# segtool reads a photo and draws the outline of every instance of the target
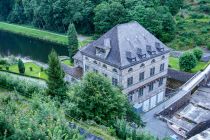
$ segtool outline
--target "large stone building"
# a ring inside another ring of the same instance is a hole
[[[77,75],[75,78],[78,79],[78,75],[80,76],[89,71],[93,71],[102,74],[107,77],[111,80],[113,85],[118,85],[123,87],[123,91],[128,97],[130,101],[138,111],[147,111],[155,106],[164,100],[165,94],[167,75],[168,64],[169,50],[163,43],[150,33],[144,28],[136,22],[131,22],[129,23],[121,24],[114,27],[98,39],[95,41],[80,49],[74,57],[75,68],[73,68],[71,74],[72,76]]]

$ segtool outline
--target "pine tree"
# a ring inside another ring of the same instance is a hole
[[[25,72],[25,66],[22,60],[20,58],[18,61],[18,66],[19,72],[20,74],[24,74]]]
[[[73,55],[75,55],[78,50],[78,46],[79,46],[78,42],[77,33],[75,27],[73,23],[70,23],[68,29],[67,35],[68,37],[69,55],[71,62],[72,60]]]
[[[47,83],[48,87],[48,94],[61,100],[63,99],[63,98],[66,94],[66,89],[67,91],[65,80],[64,82],[64,77],[65,75],[62,69],[57,53],[56,54],[55,50],[52,50],[48,57],[48,66],[49,64],[48,73],[48,79]]]

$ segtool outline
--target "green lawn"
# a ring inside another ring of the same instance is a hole
[[[61,44],[68,45],[68,39],[66,35],[56,33],[48,31],[44,31],[44,30],[37,29],[30,27],[15,24],[11,24],[4,22],[0,22],[0,30],[6,31],[14,33],[23,35],[28,37],[37,38],[43,40],[44,40]],[[92,37],[88,37],[87,40],[86,40],[79,42],[80,47],[85,45],[92,41]]]
[[[25,63],[25,75],[36,77],[41,78],[47,80],[48,78],[46,72],[44,71],[41,72],[41,67],[31,62],[27,62],[29,63]],[[9,71],[16,73],[19,73],[18,66],[16,63],[15,65],[11,65],[9,68]],[[30,67],[32,67],[32,71],[31,72]],[[4,70],[7,70],[5,69],[7,68],[3,67]]]
[[[73,66],[73,64],[74,63],[70,62],[70,60],[66,59],[67,60],[62,60],[62,64],[63,63],[69,66]]]
[[[179,59],[178,58],[170,57],[169,60],[169,65],[170,65],[172,69],[180,70],[179,65]],[[189,72],[194,73],[195,73],[199,71],[204,69],[209,63],[203,62],[198,62],[196,67],[194,68]]]

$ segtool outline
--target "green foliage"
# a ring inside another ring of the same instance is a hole
[[[131,114],[125,114],[131,109],[127,107],[131,105],[127,102],[127,99],[121,91],[121,90],[113,86],[109,80],[103,76],[95,73],[89,73],[87,74],[86,74],[83,80],[74,86],[73,87],[73,88],[69,93],[71,105],[68,106],[67,111],[70,116],[74,116],[78,119],[81,118],[84,120],[92,120],[99,124],[103,124],[104,125],[109,126],[113,125],[117,117],[118,118],[125,118],[126,116]],[[135,117],[138,118],[138,122],[140,122],[140,117]]]
[[[25,79],[12,74],[6,73],[2,73],[1,71],[0,76],[0,85],[8,89],[15,90],[21,94],[22,95],[27,97],[31,97],[34,93],[44,93],[45,89],[45,87],[37,82],[38,81],[28,80]]]
[[[207,44],[207,49],[210,50],[210,43]]]
[[[19,58],[18,65],[19,73],[22,74],[26,73],[25,72],[25,66],[22,60],[20,59]]]
[[[72,62],[73,58],[71,58],[75,55],[78,50],[79,45],[77,37],[77,34],[74,24],[71,23],[68,28],[67,37],[68,35],[68,45],[69,49],[68,47],[69,52],[69,56]]]
[[[202,58],[203,54],[203,53],[202,49],[198,48],[194,48],[193,50],[193,54],[194,54],[198,61]]]
[[[105,1],[98,5],[97,5],[95,9],[94,10],[95,14],[94,21],[95,29],[96,33],[100,34],[105,32],[114,26],[125,21],[126,13],[126,11],[123,5],[119,2],[111,1],[113,2],[107,2]]]
[[[30,139],[35,140],[39,139],[40,140],[49,140],[47,139],[55,140],[78,139],[82,139],[77,130],[76,129],[72,129],[68,126],[68,122],[65,118],[65,114],[61,108],[57,108],[55,102],[48,98],[46,98],[41,95],[36,96],[31,99],[29,103],[28,101],[23,102],[21,97],[17,95],[6,95],[5,97],[1,97],[0,100],[0,139],[6,138],[12,140],[26,140]]]
[[[57,52],[56,54],[55,50],[52,50],[48,57],[48,64],[49,66],[47,74],[48,74],[48,79],[47,83],[48,87],[48,91],[47,89],[48,94],[61,100],[65,97],[67,88],[64,79],[65,74],[64,73],[62,69],[61,64],[58,57]]]
[[[197,63],[197,60],[194,54],[190,52],[185,52],[179,59],[179,63],[180,69],[185,71],[189,71],[195,67]]]

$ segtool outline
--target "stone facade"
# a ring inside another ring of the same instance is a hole
[[[139,27],[139,25],[135,22],[136,23],[125,24],[119,25],[110,31],[111,33],[108,32],[109,35],[106,35],[97,40],[91,45],[87,46],[82,49],[76,54],[74,58],[76,67],[82,67],[84,73],[89,71],[93,71],[102,74],[110,79],[113,85],[117,85],[122,87],[123,91],[128,97],[130,101],[138,111],[147,111],[155,106],[159,103],[163,101],[165,96],[166,83],[167,79],[168,63],[169,52],[165,46],[162,43],[160,44],[166,48],[164,51],[159,51],[157,47],[154,47],[159,41],[146,30],[140,26],[140,27],[147,35],[147,38],[151,36],[151,40],[153,40],[152,47],[155,53],[150,55],[149,50],[140,51],[144,53],[145,57],[143,58],[139,56],[131,56],[136,54],[138,54],[139,50],[143,48],[140,44],[136,44],[132,45],[131,40],[127,38],[132,46],[136,45],[136,46],[131,53],[128,45],[115,45],[116,41],[120,44],[120,38],[118,34],[118,40],[112,39],[115,35],[113,30],[117,30],[117,34],[120,33],[120,30],[127,29],[126,26],[130,27],[134,26],[133,28]],[[123,61],[118,63],[115,59],[119,59],[119,58]],[[140,42],[146,41],[136,37]],[[100,45],[101,39],[104,44]],[[130,61],[131,57],[136,60]],[[128,52],[132,55],[128,55],[127,56],[127,52]],[[104,52],[101,54],[96,54],[100,52]],[[117,55],[121,55],[121,56],[117,58]],[[116,54],[112,52],[115,50]],[[143,32],[137,32],[138,34]],[[94,48],[96,50],[90,50]],[[121,25],[122,27],[117,27]],[[118,28],[123,28],[119,30]],[[136,34],[131,34],[131,36]],[[121,38],[126,38],[126,36]],[[144,48],[147,46],[145,44]],[[125,49],[128,48],[128,50]]]

